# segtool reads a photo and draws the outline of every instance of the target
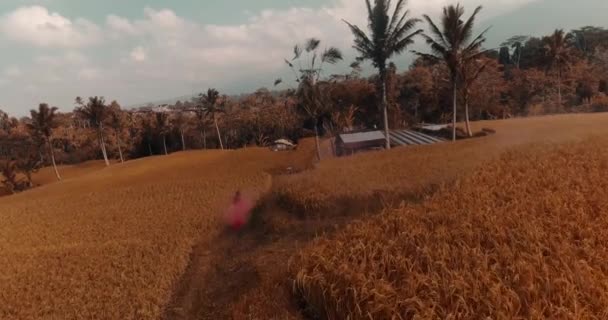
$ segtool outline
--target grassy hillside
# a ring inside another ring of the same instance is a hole
[[[233,193],[240,189],[254,196],[269,190],[271,182],[267,170],[310,161],[297,161],[301,157],[306,157],[308,149],[304,146],[299,153],[274,154],[265,149],[249,149],[236,152],[185,152],[163,157],[147,158],[91,172],[80,177],[46,185],[24,193],[0,199],[0,269],[4,270],[0,282],[0,319],[71,319],[86,318],[123,319],[157,319],[168,302],[174,285],[186,267],[191,249],[195,242],[209,240],[222,229],[218,219]]]
[[[234,250],[217,258],[236,270],[254,270],[257,288],[233,299],[217,297],[223,304],[235,306],[235,314],[255,318],[288,317],[280,308],[291,302],[285,282],[291,277],[297,279],[297,294],[317,313],[333,316],[349,314],[355,319],[370,313],[380,318],[392,312],[441,318],[451,315],[461,319],[476,313],[494,317],[549,315],[554,317],[593,316],[606,309],[602,263],[605,221],[599,213],[606,211],[606,180],[608,114],[558,116],[478,123],[474,126],[496,128],[497,135],[460,142],[399,149],[322,162],[313,169],[290,175],[281,174],[310,169],[314,153],[312,140],[303,141],[296,153],[276,153],[257,148],[234,151],[193,151],[132,161],[107,168],[93,162],[74,169],[73,177],[13,196],[0,198],[0,270],[0,319],[155,319],[165,311],[191,259],[194,244],[200,256],[212,249],[223,226],[218,218],[233,193],[240,188],[255,197],[271,191],[288,210],[276,222],[287,226],[274,235],[271,227],[253,235],[256,246],[260,238],[269,244],[238,250],[242,237],[222,244]],[[327,234],[299,253],[300,241],[291,231],[307,230],[310,221],[299,217],[323,214],[316,220],[339,230],[356,212],[403,198],[417,200],[377,216],[356,216],[362,219],[334,235]],[[295,253],[291,273],[287,269],[287,258]],[[240,265],[238,254],[247,255],[247,265]],[[439,190],[433,197],[427,190]]]
[[[475,131],[487,127],[497,130],[496,134],[485,138],[460,141],[456,143],[445,143],[428,146],[420,146],[394,149],[389,152],[371,153],[363,154],[348,158],[334,159],[322,162],[316,170],[278,179],[277,195],[283,203],[295,211],[311,214],[321,213],[335,214],[342,208],[350,204],[360,208],[363,203],[399,200],[406,198],[417,198],[438,185],[468,174],[480,164],[493,158],[508,149],[520,145],[537,142],[564,142],[576,140],[593,135],[608,135],[608,114],[577,114],[494,121],[481,121],[473,124]]]
[[[329,319],[387,319],[396,317],[406,319],[604,319],[608,308],[608,277],[606,245],[608,238],[608,138],[597,138],[582,142],[522,147],[507,153],[499,160],[485,166],[474,174],[441,191],[420,205],[405,205],[400,208],[354,224],[331,239],[319,239],[292,262],[296,291],[308,304],[313,313]]]

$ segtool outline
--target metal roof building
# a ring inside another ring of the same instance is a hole
[[[446,141],[445,139],[440,138],[421,133],[416,131],[410,130],[393,130],[390,132],[391,144],[393,146],[397,146],[420,145],[426,145],[433,144]]]
[[[336,137],[336,153],[338,156],[351,155],[359,152],[383,148],[386,140],[384,134],[380,131],[369,131],[367,132],[341,134]]]
[[[341,134],[336,137],[335,146],[336,155],[340,156],[349,155],[365,151],[374,150],[379,150],[384,149],[386,141],[383,131],[368,131],[366,132],[353,133],[345,134]],[[444,139],[432,136],[411,130],[392,130],[390,133],[391,146],[396,147],[414,145],[427,145],[444,142]]]

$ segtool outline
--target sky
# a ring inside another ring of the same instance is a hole
[[[72,110],[75,96],[104,96],[108,100],[116,100],[124,107],[193,94],[214,87],[227,94],[251,92],[261,87],[271,87],[276,78],[286,79],[284,87],[292,84],[289,70],[282,59],[291,57],[293,45],[311,37],[318,37],[324,46],[336,46],[344,52],[346,61],[327,70],[328,74],[347,71],[356,54],[352,48],[352,37],[342,18],[366,28],[365,0],[181,0],[177,1],[145,0],[109,0],[99,1],[65,0],[1,0],[0,6],[0,109],[16,116],[23,116],[43,101],[64,111]],[[512,34],[543,35],[557,28],[570,29],[588,25],[608,27],[602,14],[608,10],[608,0],[460,0],[469,14],[478,4],[483,6],[476,28],[482,30],[489,26],[487,46],[493,49]],[[432,17],[438,17],[442,7],[453,2],[449,0],[409,0],[407,5],[413,17],[428,14]],[[411,63],[411,52],[393,59],[402,71]],[[411,49],[425,51],[424,42],[419,38]]]

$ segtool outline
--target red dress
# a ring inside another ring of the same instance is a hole
[[[224,218],[227,225],[233,229],[238,231],[244,227],[248,222],[251,215],[252,206],[251,202],[247,200],[238,193],[237,193],[234,198],[231,204],[225,214]]]

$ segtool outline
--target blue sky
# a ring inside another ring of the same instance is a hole
[[[281,58],[290,55],[293,45],[310,37],[319,37],[325,44],[340,47],[350,61],[355,53],[350,49],[352,38],[341,18],[365,26],[364,0],[191,0],[168,1],[152,0],[109,0],[99,1],[65,0],[1,0],[0,5],[0,49],[3,57],[0,61],[0,108],[18,116],[24,115],[40,102],[47,102],[64,110],[72,109],[75,96],[103,95],[109,100],[117,100],[124,106],[192,94],[213,86],[226,93],[248,92],[264,86],[269,87],[276,77],[290,78]],[[484,5],[477,28],[493,27],[488,36],[488,46],[494,47],[511,34],[546,34],[557,27],[569,29],[586,25],[607,26],[603,15],[608,9],[608,0],[460,0],[470,12],[476,5]],[[447,0],[410,0],[408,5],[414,15],[429,14],[436,17],[443,6],[451,2]],[[411,60],[410,53],[394,59],[402,70]],[[327,72],[344,72],[350,63],[346,62]],[[422,41],[416,41],[415,50],[425,50]]]

